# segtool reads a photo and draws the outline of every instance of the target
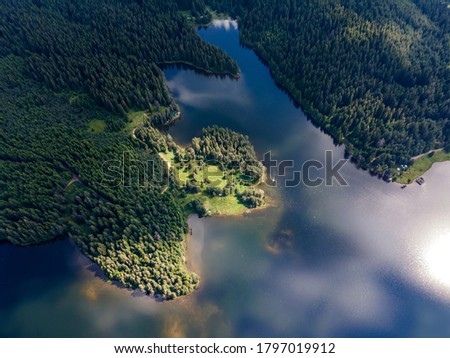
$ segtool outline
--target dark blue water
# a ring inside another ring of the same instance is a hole
[[[388,185],[347,163],[342,172],[349,186],[322,186],[311,188],[301,185],[291,188],[279,187],[269,192],[278,202],[277,206],[242,217],[190,219],[194,234],[188,241],[188,267],[201,275],[201,288],[191,296],[172,302],[159,302],[105,282],[69,241],[26,249],[0,244],[0,336],[100,336],[149,337],[156,336],[219,337],[318,336],[353,337],[449,337],[450,330],[450,262],[447,258],[450,248],[450,164],[438,164],[427,174],[425,186],[413,185],[402,191],[396,184]],[[276,160],[293,160],[298,170],[307,159],[324,160],[326,150],[332,150],[336,161],[344,157],[343,147],[335,147],[331,139],[310,123],[284,92],[276,86],[268,71],[251,51],[240,47],[237,30],[231,25],[227,31],[223,25],[199,31],[201,37],[225,50],[238,62],[243,76],[238,80],[206,77],[189,70],[165,70],[169,87],[182,110],[183,119],[170,129],[171,134],[180,144],[186,144],[207,125],[218,124],[248,134],[260,155],[270,150]]]

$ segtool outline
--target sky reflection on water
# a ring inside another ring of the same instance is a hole
[[[0,336],[113,336],[134,337],[171,336],[239,336],[243,337],[292,336],[450,336],[450,262],[447,258],[450,251],[450,163],[436,164],[425,176],[426,184],[421,187],[415,184],[402,191],[398,185],[389,185],[348,164],[342,169],[349,186],[277,188],[274,195],[279,197],[281,205],[241,217],[199,219],[192,216],[189,222],[194,234],[188,241],[188,267],[201,275],[201,288],[192,295],[172,302],[157,302],[150,298],[105,282],[89,261],[68,241],[26,249],[0,244]],[[220,46],[237,60],[242,72],[241,80],[206,77],[189,70],[165,70],[168,85],[182,109],[183,119],[169,131],[179,143],[186,144],[206,126],[216,124],[229,127],[249,135],[259,155],[271,149],[277,160],[294,159],[298,170],[307,159],[323,160],[325,150],[333,150],[336,160],[344,156],[343,148],[335,146],[330,138],[306,120],[304,115],[274,83],[267,69],[257,59],[254,53],[239,46],[238,32],[234,26],[216,23],[214,28],[198,31],[204,39]]]

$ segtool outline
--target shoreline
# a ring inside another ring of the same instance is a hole
[[[218,218],[222,217],[226,218],[235,217],[244,217],[244,216],[252,214],[254,212],[265,210],[271,207],[274,207],[275,205],[267,203],[264,204],[264,205],[256,207],[257,208],[247,208],[241,212],[232,214],[230,213],[225,213],[217,212],[213,213],[210,215],[205,217],[205,218],[212,217]]]
[[[435,163],[441,163],[450,161],[450,152],[446,152],[444,148],[433,150],[428,152],[412,158],[411,158],[415,162],[404,171],[400,173],[402,174],[396,178],[395,183],[399,184],[406,185],[414,183],[414,181],[422,176],[432,169]]]
[[[180,110],[176,116],[174,116],[170,121],[159,127],[162,129],[169,127],[173,125],[178,121],[182,119],[182,115]]]
[[[269,61],[266,60],[258,50],[245,42],[245,40],[240,40],[240,46],[250,50],[255,53],[260,62],[268,69],[271,77],[277,87],[282,91],[288,95],[296,107],[300,108],[305,115],[306,119],[323,132],[331,137],[335,145],[344,145],[345,151],[352,158],[351,162],[357,167],[362,168],[358,163],[353,161],[353,157],[351,153],[347,151],[348,146],[350,143],[345,139],[341,142],[337,135],[337,128],[332,127],[323,121],[324,116],[302,97],[297,89],[292,89],[290,85],[285,84],[285,79],[283,73],[276,76],[273,69],[270,65]],[[422,158],[434,152],[435,153],[443,152],[445,148],[440,148],[431,150],[425,153],[420,154],[410,158],[415,161]],[[432,166],[411,180],[413,181],[431,169]],[[398,177],[396,183],[402,184],[401,182]],[[370,173],[370,167],[364,170]],[[443,161],[450,161],[450,157],[449,159]]]
[[[166,61],[164,62],[160,62],[156,63],[159,67],[172,66],[181,66],[181,67],[185,66],[204,75],[209,76],[225,77],[229,77],[236,80],[240,79],[241,75],[241,71],[239,69],[237,74],[234,74],[230,72],[222,72],[220,73],[197,66],[190,62],[186,61]]]
[[[178,114],[165,124],[159,127],[155,127],[156,129],[160,129],[168,127],[172,125],[176,122],[182,119],[182,116],[181,111],[178,111]],[[138,140],[135,134],[135,131],[140,127],[144,125],[146,120],[148,120],[148,117],[147,119],[135,126],[131,131],[131,135],[132,139],[134,139]],[[144,111],[145,115],[148,115],[147,111]]]
[[[425,153],[423,153],[413,157],[411,157],[411,160],[415,161],[416,160],[421,158],[434,152],[435,153],[440,152],[444,150],[444,148],[440,148],[438,149],[434,149],[429,151]]]
[[[302,97],[298,90],[294,89],[287,85],[283,73],[276,76],[269,62],[262,55],[258,49],[253,47],[244,40],[240,40],[240,46],[250,50],[255,53],[260,62],[268,69],[271,77],[277,87],[288,95],[296,107],[300,108],[305,115],[306,119],[323,132],[331,137],[336,146],[340,145],[344,145],[346,153],[353,159],[353,155],[346,150],[350,144],[347,140],[339,141],[337,134],[337,130],[323,121],[324,116]],[[216,75],[210,71],[199,68],[191,63],[182,61],[178,64],[189,66],[205,75],[225,76],[229,76],[235,79],[239,79],[241,75],[240,70],[237,76],[229,73]],[[197,28],[208,28],[212,26],[214,20],[234,20],[229,16],[225,17],[215,17],[212,10],[212,20],[207,24],[200,24],[193,22],[192,25]],[[441,152],[445,148],[441,148],[432,150],[410,158],[415,161],[431,153]],[[431,169],[431,165],[427,170],[423,171],[411,180],[412,182]],[[400,184],[408,184],[398,178],[392,182]],[[361,165],[351,160],[356,167],[361,168]],[[168,62],[166,63],[176,65],[176,62]],[[364,170],[371,172],[370,168]]]

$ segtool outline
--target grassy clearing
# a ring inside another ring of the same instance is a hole
[[[129,111],[127,115],[128,119],[129,120],[124,129],[125,132],[131,132],[140,125],[146,121],[149,120],[150,116],[158,111],[158,110],[155,106],[151,106],[148,110],[142,111],[137,111],[133,110]],[[167,110],[166,106],[161,105],[160,107],[159,105],[159,112],[163,112]]]
[[[174,162],[172,160],[172,166],[175,170],[177,180],[180,185],[186,185],[186,183],[190,183],[194,185],[199,185],[203,184],[208,186],[215,187],[222,189],[226,187],[230,180],[217,166],[209,165],[198,166],[196,170],[189,170],[187,166],[185,166],[178,164],[173,165]],[[207,177],[208,182],[204,182]]]
[[[195,200],[200,200],[207,212],[207,215],[240,215],[250,210],[247,206],[240,202],[238,195],[234,191],[228,195],[215,196],[211,196],[205,193],[207,188],[218,188],[223,190],[228,184],[232,184],[239,194],[253,187],[242,181],[240,172],[232,174],[222,171],[218,165],[201,164],[196,162],[187,163],[183,162],[175,162],[175,155],[172,151],[167,153],[158,153],[164,160],[170,162],[172,170],[174,170],[177,183],[182,187],[184,187],[189,184],[200,188],[200,193],[188,193],[183,197],[179,199],[181,203],[187,210],[191,210],[188,204]]]
[[[128,113],[129,123],[125,126],[124,130],[127,132],[130,132],[142,123],[148,118],[148,115],[146,111],[131,111]]]
[[[88,127],[88,131],[98,133],[96,132],[101,132],[105,131],[106,127],[106,123],[105,121],[100,119],[96,119],[89,122]]]
[[[181,199],[182,203],[185,207],[192,201],[197,199],[201,201],[208,212],[208,215],[216,215],[229,216],[240,215],[251,210],[241,203],[239,201],[237,197],[233,195],[231,195],[224,197],[210,197],[203,193],[198,194],[188,194],[185,198]]]
[[[226,20],[230,18],[231,17],[227,14],[215,11],[216,10],[213,10],[209,7],[207,7],[208,11],[211,13],[213,21],[215,19],[222,20]]]
[[[432,167],[433,163],[448,161],[450,160],[450,152],[441,151],[439,152],[434,152],[430,154],[426,155],[415,160],[412,166],[411,166],[399,176],[398,176],[396,181],[399,183],[404,184],[412,183],[413,181],[421,176]]]
[[[220,197],[208,198],[204,204],[206,209],[211,211],[211,215],[239,215],[249,210],[246,206],[240,203],[237,197],[233,195],[230,195],[225,197]]]
[[[159,153],[161,157],[165,160],[170,162],[173,166],[174,162],[175,154],[171,151],[170,151],[166,153]]]
[[[232,183],[239,191],[242,191],[249,188],[249,186],[241,184],[237,179],[241,178],[241,175],[237,174],[232,175],[223,171],[217,165],[205,165],[207,164],[200,165],[194,164],[190,170],[187,165],[183,165],[183,163],[176,163],[172,160],[170,160],[168,154],[163,154],[164,158],[172,163],[171,167],[175,170],[175,176],[179,184],[183,186],[189,183],[192,185],[201,186],[202,188],[211,187],[222,189],[224,189],[227,185]]]
[[[199,181],[204,178],[208,178],[208,185],[210,186],[217,187],[221,189],[225,188],[229,181],[229,179],[219,167],[214,165],[204,165],[201,169],[201,171],[197,174],[196,179]]]

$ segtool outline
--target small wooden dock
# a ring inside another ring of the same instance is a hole
[[[419,177],[421,178],[416,179],[416,183],[420,185],[422,185],[426,182],[425,181],[423,177]]]

